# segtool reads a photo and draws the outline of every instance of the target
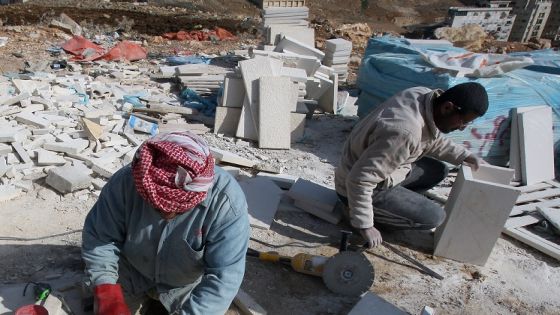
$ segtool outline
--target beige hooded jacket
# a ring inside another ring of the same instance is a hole
[[[340,163],[335,172],[335,186],[338,193],[348,198],[352,226],[356,228],[368,228],[373,226],[373,214],[372,198],[376,188],[385,189],[392,187],[403,181],[411,169],[411,164],[424,156],[430,156],[456,165],[462,163],[465,158],[471,154],[468,150],[443,137],[435,124],[433,117],[433,99],[441,94],[442,90],[434,90],[424,87],[414,87],[400,92],[376,108],[354,127],[344,146]],[[382,183],[382,187],[377,186]]]

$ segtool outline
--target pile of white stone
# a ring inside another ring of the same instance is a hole
[[[89,68],[97,74],[95,78],[79,71],[50,72],[19,75],[12,78],[0,77],[0,201],[12,199],[33,188],[33,182],[42,178],[57,191],[64,194],[84,189],[90,189],[92,193],[97,194],[107,178],[123,165],[131,161],[136,150],[143,140],[158,131],[155,121],[165,120],[170,125],[159,125],[160,129],[186,129],[187,124],[181,115],[194,111],[180,106],[180,101],[168,93],[172,84],[153,82],[148,75],[148,70],[131,65],[101,62],[96,62]],[[142,111],[136,112],[138,104],[148,112],[159,112],[163,119],[154,119]],[[80,194],[80,198],[87,198],[89,194]],[[79,65],[72,65],[79,70]]]
[[[251,59],[240,62],[236,72],[225,75],[223,95],[216,110],[214,132],[220,134],[256,141],[260,148],[289,149],[292,143],[303,138],[305,127],[305,115],[319,110],[326,113],[338,113],[338,80],[340,75],[333,68],[322,65],[325,55],[322,51],[288,36],[284,36],[276,46],[267,47],[268,50],[253,49],[250,54]],[[340,39],[335,47],[351,48],[351,42]]]
[[[309,8],[305,7],[270,7],[263,9],[262,15],[263,21],[263,29],[266,40],[265,44],[270,45],[275,45],[281,40],[283,36],[288,36],[296,39],[307,45],[311,46],[315,46],[315,36],[314,29],[309,27],[308,16],[309,18]]]
[[[325,57],[323,63],[327,66],[333,68],[335,72],[338,76],[339,81],[345,82],[347,80],[348,72],[348,65],[350,58],[352,50],[352,42],[342,39],[339,38],[326,41]]]

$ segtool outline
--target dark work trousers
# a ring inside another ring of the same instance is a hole
[[[441,206],[420,194],[435,186],[447,176],[448,172],[446,165],[440,161],[428,157],[424,157],[412,164],[411,170],[403,182],[396,186],[385,190],[375,190],[372,203],[374,208],[374,225],[382,229],[389,230],[401,230],[408,229],[427,230],[439,226],[445,220],[445,213]],[[339,195],[340,200],[347,206],[348,202],[346,197]]]

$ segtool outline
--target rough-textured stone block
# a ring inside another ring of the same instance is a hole
[[[519,195],[520,191],[513,187],[492,182],[490,176],[486,172],[483,164],[478,171],[474,172],[467,166],[462,167],[451,190],[445,209],[447,215],[443,224],[437,228],[435,235],[435,246],[434,255],[440,256],[464,262],[480,265],[484,265],[490,254]],[[513,177],[513,172],[507,168],[503,170]],[[493,168],[492,172],[497,171]]]
[[[307,45],[295,39],[288,36],[286,36],[277,44],[275,51],[280,52],[289,52],[302,55],[311,56],[315,57],[321,61],[325,56],[323,52],[317,49],[312,46]]]
[[[289,77],[263,77],[260,79],[259,96],[259,148],[289,149],[291,142],[291,117],[290,113],[291,109],[297,105],[297,97],[298,92],[297,88]]]
[[[241,108],[227,107],[222,107],[220,106],[216,108],[216,112],[214,128],[214,134],[224,134],[230,136],[235,136],[236,132],[238,126],[241,113]]]
[[[44,149],[57,152],[61,152],[71,154],[77,154],[84,150],[89,145],[89,141],[82,139],[71,139],[73,140],[62,142],[55,142],[45,143],[43,146]]]
[[[82,171],[81,167],[71,166],[63,166],[49,170],[48,175],[46,179],[46,183],[58,191],[62,193],[69,193],[77,190],[86,188],[90,186],[92,181],[91,177]]]
[[[232,107],[241,108],[243,104],[245,96],[245,88],[243,80],[240,78],[226,77],[224,80],[224,92],[222,100],[222,106],[227,107]]]
[[[275,184],[271,180],[266,178],[259,177],[240,182],[239,184],[244,192],[247,200],[251,227],[269,229],[271,225],[278,207],[278,205],[282,196],[282,190]]]

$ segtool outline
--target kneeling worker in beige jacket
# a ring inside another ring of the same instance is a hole
[[[377,107],[355,126],[344,145],[341,160],[335,174],[335,186],[340,199],[347,207],[350,223],[354,228],[358,229],[370,248],[379,245],[383,240],[377,227],[388,230],[405,229],[431,229],[440,225],[445,217],[445,212],[441,207],[418,193],[435,186],[447,176],[447,168],[440,160],[457,165],[463,163],[469,164],[476,170],[483,161],[463,147],[456,144],[441,135],[457,130],[464,130],[472,121],[486,113],[488,106],[488,96],[483,86],[477,83],[464,83],[455,86],[444,92],[423,87],[409,88],[395,95]]]

